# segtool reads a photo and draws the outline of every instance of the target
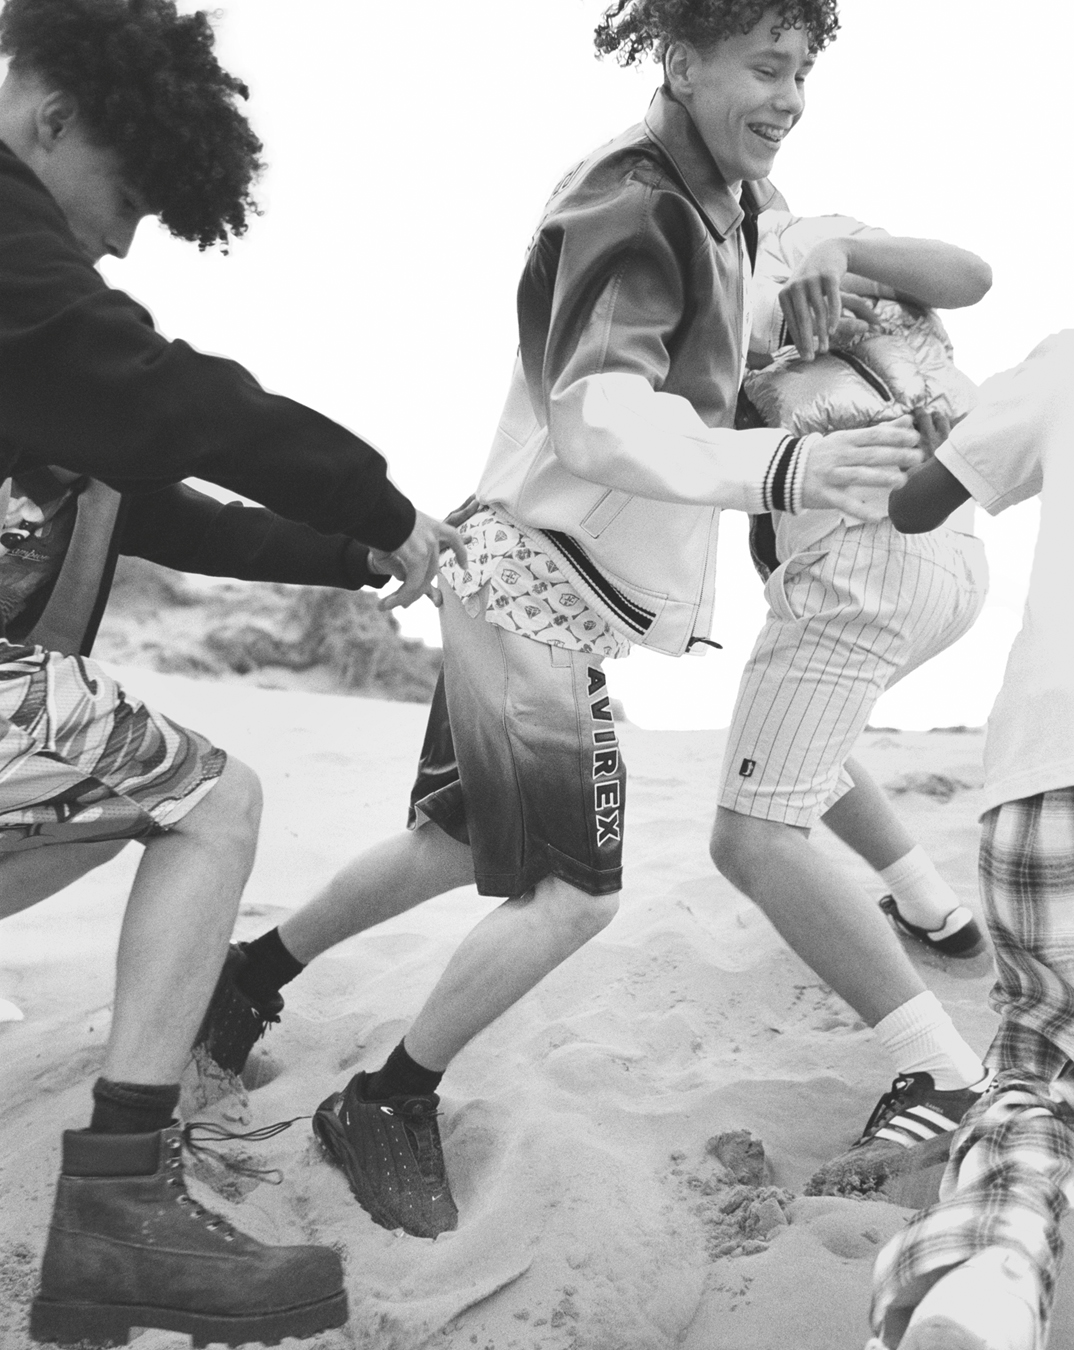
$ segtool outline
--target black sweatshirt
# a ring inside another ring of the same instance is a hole
[[[0,482],[18,470],[52,464],[98,479],[126,494],[141,494],[197,476],[254,499],[290,519],[385,550],[396,549],[414,529],[415,509],[387,478],[385,461],[370,445],[322,415],[288,399],[266,392],[248,372],[231,360],[199,353],[183,341],[168,341],[155,331],[149,313],[129,296],[108,286],[78,245],[57,203],[34,173],[0,141]]]

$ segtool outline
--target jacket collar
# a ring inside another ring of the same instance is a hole
[[[663,87],[656,91],[644,120],[645,130],[661,149],[687,193],[716,235],[724,239],[741,225],[744,218],[743,206],[733,196],[686,108],[675,100]],[[778,194],[770,182],[765,180],[744,184],[743,203],[754,215],[764,209]]]

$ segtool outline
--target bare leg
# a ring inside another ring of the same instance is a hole
[[[303,965],[339,942],[439,895],[474,881],[471,850],[430,822],[413,831],[406,831],[368,850],[346,865],[310,902],[278,927],[285,948]]]
[[[530,898],[508,900],[479,923],[463,941],[405,1037],[406,1050],[421,1066],[441,1071],[466,1044],[540,982],[547,974],[608,924],[618,908],[618,895],[592,896],[553,876],[540,882]]]
[[[148,839],[129,899],[120,936],[112,1029],[103,1073],[109,1080],[145,1084],[170,1084],[179,1080],[223,961],[242,891],[254,860],[261,802],[257,777],[244,765],[231,758],[215,788],[167,834]]]
[[[61,891],[91,871],[116,857],[129,841],[119,840],[102,843],[54,845],[19,853],[0,859],[0,919],[11,916]]]
[[[879,908],[867,902],[860,889],[829,864],[810,846],[807,829],[745,816],[720,807],[712,837],[712,858],[721,872],[762,909],[794,951],[871,1026],[926,989]]]
[[[914,848],[916,843],[899,818],[886,795],[864,767],[852,759],[848,759],[845,766],[854,782],[854,788],[842,796],[822,817],[824,824],[877,871],[890,867]]]

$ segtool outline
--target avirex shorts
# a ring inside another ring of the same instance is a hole
[[[853,784],[843,766],[883,690],[966,634],[980,612],[987,591],[987,566],[979,539],[943,528],[926,535],[903,536],[886,520],[875,524],[838,527],[805,552],[774,570],[764,590],[771,609],[742,676],[724,757],[719,804],[736,813],[810,828]]]
[[[225,768],[226,755],[196,733],[184,729],[131,696],[95,662],[0,641],[0,856],[48,845],[144,838],[160,833],[177,823],[209,792]]]
[[[429,820],[472,849],[478,892],[491,896],[520,897],[551,874],[592,895],[607,894],[620,890],[626,776],[599,657],[534,641],[469,615],[446,584],[441,614],[445,666],[434,695],[408,820],[412,829]]]

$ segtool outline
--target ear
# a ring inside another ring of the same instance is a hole
[[[665,80],[668,87],[675,96],[689,98],[694,91],[694,85],[699,54],[691,44],[681,40],[670,43],[664,57]]]
[[[72,130],[78,118],[78,106],[73,96],[61,91],[53,91],[44,97],[38,105],[35,112],[35,131],[39,145],[47,152],[52,151]]]

